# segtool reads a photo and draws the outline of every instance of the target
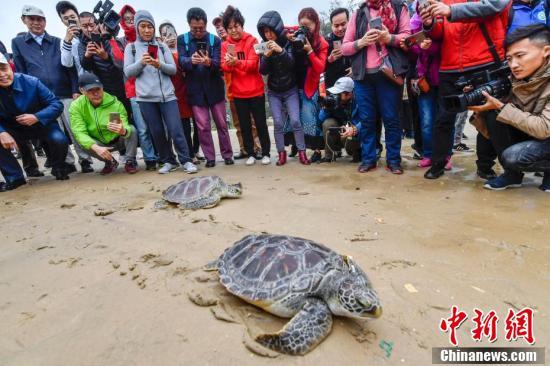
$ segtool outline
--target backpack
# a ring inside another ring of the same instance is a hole
[[[191,38],[191,34],[189,31],[188,33],[184,33],[184,44],[186,52],[189,53],[189,45],[188,47]],[[214,51],[215,38],[214,34],[210,33],[209,34],[209,41],[210,51],[210,55],[213,55]]]

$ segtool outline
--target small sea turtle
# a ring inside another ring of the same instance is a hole
[[[263,334],[256,337],[256,341],[269,348],[279,352],[294,355],[303,355],[319,344],[331,332],[332,322],[332,314],[352,318],[377,318],[382,314],[382,310],[378,297],[367,276],[354,262],[351,257],[340,255],[326,247],[308,240],[287,236],[265,235],[248,235],[226,250],[217,260],[207,265],[205,270],[218,270],[221,284],[230,292],[243,300],[279,317],[292,318],[283,329],[274,334]]]
[[[178,204],[180,208],[193,210],[205,208],[211,208],[217,205],[223,197],[237,198],[241,196],[242,192],[242,186],[240,183],[232,185],[225,183],[219,176],[201,176],[182,181],[167,188],[162,194],[162,198],[169,203]]]

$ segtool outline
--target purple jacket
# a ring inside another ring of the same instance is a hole
[[[439,72],[441,61],[441,42],[432,39],[432,45],[426,50],[421,49],[418,44],[413,45],[410,51],[418,56],[417,66],[416,67],[418,78],[426,76],[431,86],[439,86]],[[422,23],[419,15],[416,12],[411,19],[411,33],[413,34],[422,31]]]

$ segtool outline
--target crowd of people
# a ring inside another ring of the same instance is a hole
[[[437,179],[452,168],[453,153],[471,149],[461,141],[467,116],[478,131],[476,146],[478,176],[486,181],[484,188],[499,190],[521,186],[524,172],[535,172],[543,178],[539,189],[550,193],[550,35],[547,0],[496,0],[476,1],[454,0],[366,0],[356,9],[337,8],[330,13],[331,33],[323,35],[321,20],[315,8],[302,8],[294,25],[285,24],[277,11],[267,11],[255,24],[260,40],[245,29],[245,18],[239,9],[231,5],[211,22],[217,34],[208,33],[208,16],[202,8],[190,8],[187,13],[188,32],[178,34],[172,21],[156,22],[151,12],[124,5],[118,13],[99,14],[89,11],[79,12],[72,2],[60,1],[55,8],[67,31],[61,39],[46,32],[46,16],[40,8],[30,5],[23,6],[21,20],[29,30],[11,40],[11,54],[0,43],[0,169],[5,181],[0,184],[0,193],[26,184],[26,177],[43,177],[35,154],[46,156],[45,165],[58,180],[65,180],[77,170],[77,157],[82,173],[93,173],[93,158],[105,162],[101,174],[113,173],[121,160],[128,174],[138,172],[137,149],[141,148],[146,170],[167,174],[181,167],[188,174],[196,173],[202,161],[207,169],[217,165],[212,129],[213,118],[224,165],[234,165],[234,159],[246,159],[245,165],[270,164],[271,139],[267,123],[269,111],[273,118],[277,167],[287,164],[287,158],[297,156],[299,164],[332,163],[345,152],[363,174],[377,168],[384,149],[381,142],[384,134],[386,170],[396,175],[403,174],[401,155],[403,136],[411,136],[419,168],[426,168],[425,179]],[[239,151],[234,155],[226,109],[237,132]],[[498,160],[505,171],[498,177],[493,168]],[[120,160],[112,155],[118,150]]]

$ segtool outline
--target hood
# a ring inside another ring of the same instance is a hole
[[[126,38],[128,42],[135,42],[136,38],[136,28],[127,26],[124,21],[124,14],[129,11],[135,15],[136,11],[135,10],[132,6],[128,5],[124,5],[120,11],[119,14],[121,18],[120,22],[120,26],[123,30]]]
[[[227,42],[231,44],[238,44],[242,42],[245,43],[247,43],[250,38],[252,38],[254,37],[250,34],[246,32],[243,32],[243,37],[239,40],[237,41],[230,37],[227,37]]]
[[[135,24],[136,35],[138,40],[143,42],[143,41],[139,35],[138,28],[140,23],[144,21],[146,21],[152,24],[155,29],[156,29],[156,27],[154,19],[152,15],[148,11],[144,10],[140,10],[136,12],[135,17],[135,21],[134,26]],[[156,43],[155,37],[153,37],[153,39],[152,43]]]
[[[544,91],[544,85],[546,85],[550,79],[550,60],[548,60],[530,79],[526,80],[517,80],[512,77],[512,84],[513,94],[519,99],[522,104],[526,105],[535,99],[537,99],[540,97],[540,93]]]
[[[267,27],[274,31],[276,34],[278,39],[277,42],[284,45],[285,33],[284,24],[281,15],[276,11],[267,11],[259,20],[257,26],[257,30],[264,42],[267,41],[262,30]]]

